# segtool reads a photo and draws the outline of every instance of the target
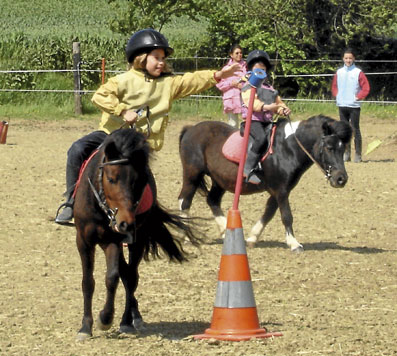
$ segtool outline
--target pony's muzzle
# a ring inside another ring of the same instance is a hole
[[[123,220],[120,222],[116,224],[116,228],[117,232],[124,234],[125,234],[134,230],[135,224],[135,218],[130,221]]]
[[[348,180],[348,176],[347,173],[345,173],[338,171],[340,172],[335,172],[335,174],[332,174],[330,178],[330,183],[332,187],[337,188],[343,188],[346,184]]]

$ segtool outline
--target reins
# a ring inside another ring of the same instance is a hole
[[[295,138],[295,139],[299,146],[312,161],[312,162],[316,164],[317,166],[322,172],[327,180],[328,182],[331,177],[331,168],[330,166],[328,170],[326,170],[321,166],[304,146],[298,138],[295,132],[293,130],[293,135]],[[289,115],[288,114],[287,118],[292,130],[292,123]]]

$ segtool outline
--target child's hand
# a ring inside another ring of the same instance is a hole
[[[280,105],[278,109],[277,110],[277,114],[284,116],[288,116],[291,112],[291,111],[288,107],[284,105]]]
[[[131,126],[137,121],[138,117],[138,115],[136,111],[132,110],[124,110],[121,114],[121,115],[123,118],[123,120]]]
[[[227,78],[233,75],[236,71],[240,70],[240,65],[237,63],[232,64],[232,65],[222,69],[222,70],[216,72],[214,76],[218,80]]]

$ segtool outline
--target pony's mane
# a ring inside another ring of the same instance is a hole
[[[327,123],[329,127],[335,135],[337,135],[344,144],[348,143],[350,140],[352,135],[352,131],[350,125],[347,123],[343,121],[339,121],[327,116],[323,115],[319,115],[310,118],[307,120],[315,121],[319,120],[318,121]]]
[[[145,137],[143,134],[138,132],[134,129],[120,129],[113,132],[108,136],[104,142],[105,147],[111,143],[113,144],[119,153],[122,158],[126,158],[134,161],[133,157],[139,156],[143,157],[148,162],[150,149]]]

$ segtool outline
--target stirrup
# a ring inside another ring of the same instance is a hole
[[[73,225],[73,203],[68,202],[64,202],[66,203],[61,204],[57,210],[54,222],[61,225]],[[71,217],[63,220],[60,220],[58,219],[59,217],[68,207],[71,211]],[[60,214],[60,211],[63,207],[64,209]]]
[[[58,208],[56,214],[56,218],[59,214],[59,212],[62,208],[67,207],[73,208],[73,205],[75,204],[68,202],[64,202],[66,203],[62,203]]]

